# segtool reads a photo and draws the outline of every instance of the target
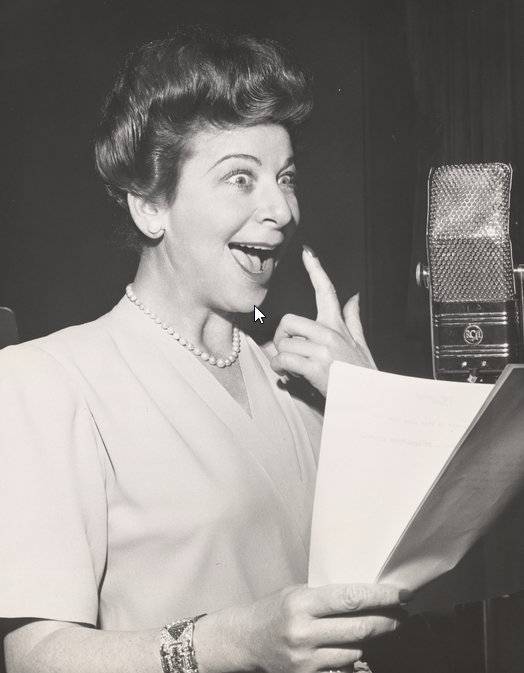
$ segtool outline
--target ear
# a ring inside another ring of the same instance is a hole
[[[145,236],[152,239],[158,239],[162,237],[165,229],[164,222],[165,211],[152,203],[140,197],[128,193],[127,197],[128,205],[132,217],[136,225]]]

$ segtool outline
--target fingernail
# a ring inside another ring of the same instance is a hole
[[[414,593],[409,590],[405,589],[401,589],[400,591],[399,589],[399,600],[401,604],[404,604],[410,602],[414,597]]]
[[[317,256],[315,252],[308,246],[307,245],[303,245],[303,247],[304,251],[312,257],[315,258],[317,258]]]

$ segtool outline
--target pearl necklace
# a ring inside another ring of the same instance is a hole
[[[128,299],[147,315],[151,319],[176,340],[182,346],[206,362],[211,365],[215,365],[220,368],[231,366],[237,360],[240,350],[240,331],[236,325],[233,326],[232,346],[232,350],[228,357],[224,358],[219,357],[215,357],[206,352],[203,352],[185,339],[177,332],[153,313],[142,303],[138,299],[134,293],[131,283],[126,288],[126,294]]]

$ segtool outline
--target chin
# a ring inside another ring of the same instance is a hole
[[[260,307],[267,295],[268,289],[266,288],[260,288],[256,291],[252,291],[248,293],[243,297],[231,302],[232,307],[231,311],[235,313],[242,313],[244,314],[253,313],[254,309],[254,306]]]

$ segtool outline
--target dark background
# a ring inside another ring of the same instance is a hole
[[[313,72],[316,104],[309,131],[309,141],[300,158],[301,228],[281,267],[263,310],[267,317],[265,328],[273,329],[286,311],[315,316],[314,296],[299,256],[302,241],[314,248],[336,286],[341,302],[360,290],[365,332],[379,368],[386,371],[431,377],[428,296],[414,281],[415,263],[424,257],[427,176],[431,165],[500,161],[514,165],[512,214],[515,262],[524,262],[524,227],[519,226],[519,204],[524,202],[524,3],[520,0],[284,0],[4,0],[0,7],[0,304],[14,309],[23,341],[99,317],[119,300],[136,267],[137,259],[125,252],[112,231],[123,215],[106,194],[92,169],[93,139],[103,100],[127,54],[142,43],[172,34],[176,28],[196,22],[276,38]],[[419,617],[369,655],[376,673],[479,673],[483,671],[480,608],[473,604],[447,613]],[[496,663],[489,673],[520,673],[524,668],[524,597],[518,596],[493,602]]]

